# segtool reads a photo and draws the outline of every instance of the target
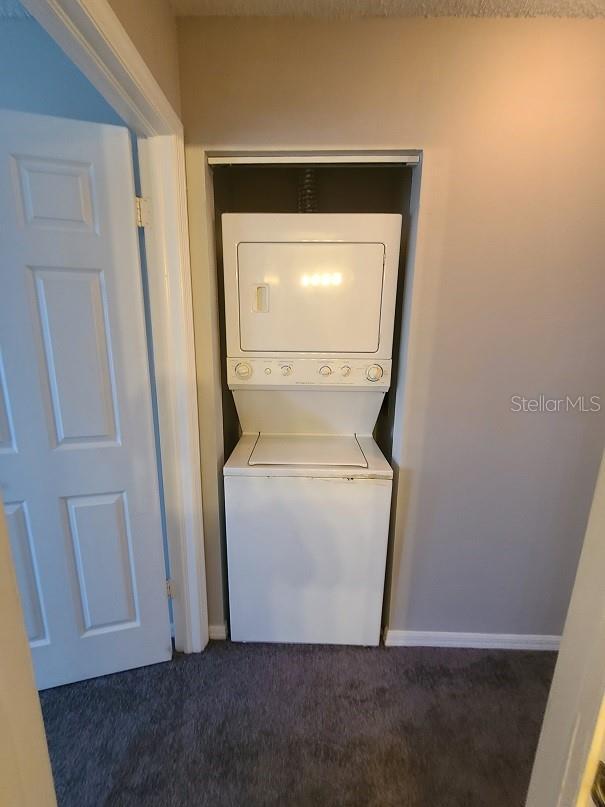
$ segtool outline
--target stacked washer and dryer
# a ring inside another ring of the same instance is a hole
[[[231,638],[236,641],[321,643],[371,645],[379,644],[393,472],[371,435],[389,385],[402,217],[394,214],[302,214],[222,214],[228,387],[232,390],[243,435],[224,468],[227,551]]]

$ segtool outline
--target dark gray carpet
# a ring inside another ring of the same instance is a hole
[[[46,691],[41,698],[60,807],[124,806],[297,807],[519,807],[523,805],[555,660],[553,653],[411,648],[356,648],[234,644],[214,643],[202,656],[178,656],[171,662]]]

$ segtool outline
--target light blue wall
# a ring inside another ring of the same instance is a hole
[[[0,108],[58,116],[101,123],[120,124],[124,123],[111,107],[39,24],[34,19],[0,20]]]

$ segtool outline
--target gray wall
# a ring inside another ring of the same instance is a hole
[[[43,114],[53,115],[101,123],[124,124],[114,111],[80,71],[73,64],[40,25],[34,19],[0,20],[0,108]]]
[[[110,5],[127,33],[176,112],[180,114],[180,101],[176,22],[170,0],[109,0]]]
[[[419,19],[312,20],[212,18],[179,20],[182,106],[190,172],[190,231],[195,234],[203,228],[202,150],[203,145],[268,148],[420,148],[424,150],[415,270],[407,291],[413,293],[405,382],[397,405],[397,507],[391,564],[390,627],[401,630],[558,634],[563,625],[605,435],[604,414],[511,413],[511,395],[604,395],[605,293],[603,204],[605,191],[605,108],[602,79],[605,74],[605,20]],[[218,529],[205,520],[211,623],[223,619]],[[198,328],[210,319],[208,296],[198,295],[194,302]],[[197,249],[191,267],[199,287],[206,271]]]

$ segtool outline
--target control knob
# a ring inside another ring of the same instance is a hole
[[[332,368],[326,365],[320,367],[319,372],[322,376],[326,377],[332,374]]]
[[[284,365],[282,366],[281,367],[281,372],[283,376],[289,376],[293,373],[293,369],[291,365]]]
[[[350,375],[351,371],[351,367],[347,365],[345,365],[341,367],[341,372],[342,376],[346,377]]]
[[[368,380],[372,382],[377,382],[384,376],[384,370],[380,365],[374,364],[368,367],[366,372],[366,376]]]
[[[253,371],[251,365],[246,362],[240,362],[235,367],[235,372],[236,376],[240,379],[245,380],[251,377]]]

